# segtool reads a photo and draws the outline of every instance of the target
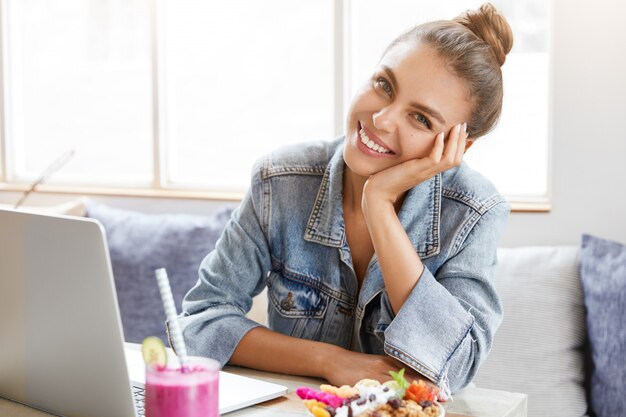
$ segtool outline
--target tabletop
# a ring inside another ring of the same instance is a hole
[[[527,396],[524,394],[480,388],[471,386],[455,394],[452,401],[445,402],[446,417],[527,417]],[[302,402],[295,393],[296,388],[300,386],[318,387],[322,381],[318,379],[270,373],[234,366],[225,366],[224,371],[277,383],[288,387],[290,391],[287,395],[250,407],[226,414],[230,417],[303,417],[307,415],[306,410]],[[48,417],[52,415],[0,397],[0,416],[25,417]]]
[[[453,400],[443,404],[446,411],[446,417],[527,417],[527,395],[523,394],[497,390],[485,389],[472,386],[464,389],[453,396]],[[324,382],[318,379],[269,373],[240,367],[226,366],[223,370],[241,375],[262,379],[289,387],[289,393],[285,396],[259,404],[255,406],[229,413],[228,417],[264,417],[275,416],[279,417],[296,416],[307,416],[306,409],[295,393],[296,388],[300,386],[306,386],[319,389],[319,384]]]

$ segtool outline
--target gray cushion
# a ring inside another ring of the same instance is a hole
[[[177,311],[180,312],[182,299],[185,294],[197,282],[199,265],[203,259],[213,248],[231,214],[231,208],[222,208],[212,215],[205,216],[178,214],[149,214],[119,209],[91,201],[87,205],[87,216],[99,220],[106,230],[121,317],[126,341],[140,343],[146,336],[159,336],[167,343],[165,328],[165,316],[154,274],[155,269],[163,267],[167,270]]]
[[[532,247],[499,249],[496,276],[496,286],[502,299],[504,310],[503,323],[495,336],[493,349],[473,381],[480,387],[526,393],[528,397],[528,416],[573,417],[585,415],[587,407],[584,385],[584,361],[585,325],[583,300],[579,274],[579,251],[577,247]]]
[[[581,271],[588,325],[594,368],[592,376],[591,397],[592,407],[598,417],[619,416],[626,415],[626,331],[626,250],[626,246],[619,243],[602,239],[585,234],[582,239],[581,262]]]

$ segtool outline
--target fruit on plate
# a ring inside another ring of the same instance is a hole
[[[418,403],[425,401],[434,402],[437,398],[437,393],[422,380],[417,381],[413,381],[406,390],[404,398],[412,400]]]
[[[354,387],[346,386],[337,387],[323,383],[318,390],[307,387],[299,387],[295,393],[302,399],[310,414],[315,417],[412,417],[441,417],[445,416],[445,411],[437,401],[438,390],[423,381],[414,381],[410,383],[404,377],[404,368],[398,372],[389,372],[394,379],[383,383],[372,379],[360,380]]]

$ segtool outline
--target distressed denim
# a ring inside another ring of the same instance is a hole
[[[253,297],[268,287],[268,321],[272,330],[291,336],[325,342],[360,352],[390,355],[416,370],[451,393],[467,385],[490,350],[494,334],[502,320],[502,308],[493,283],[497,244],[509,214],[509,206],[493,185],[465,164],[437,175],[408,191],[398,216],[426,269],[397,315],[392,311],[376,256],[371,260],[359,291],[346,238],[342,206],[343,160],[343,137],[331,142],[316,142],[283,148],[257,161],[253,169],[251,187],[228,223],[214,250],[201,263],[198,283],[186,295],[180,320],[189,353],[216,358],[223,365],[228,361],[241,338],[259,324],[245,317],[251,306]]]

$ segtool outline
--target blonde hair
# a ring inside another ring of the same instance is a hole
[[[500,117],[502,106],[503,91],[501,67],[513,45],[513,36],[512,31],[504,16],[499,13],[491,3],[485,3],[476,10],[469,10],[450,20],[434,21],[418,25],[399,36],[386,49],[383,56],[392,48],[399,43],[412,40],[422,42],[434,48],[444,60],[453,74],[464,80],[469,90],[472,110],[467,129],[470,137],[476,139],[494,129]]]

